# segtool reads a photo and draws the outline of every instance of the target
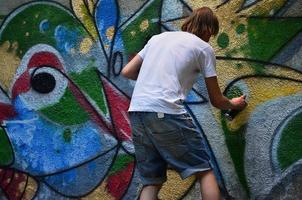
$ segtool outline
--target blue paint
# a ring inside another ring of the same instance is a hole
[[[76,48],[80,40],[78,31],[72,31],[67,28],[64,26],[63,26],[60,25],[55,28],[54,36],[56,40],[58,50],[59,50],[63,53],[70,53],[71,49]]]
[[[96,187],[98,185],[100,185],[100,181],[105,179],[113,163],[113,159],[117,149],[116,148],[101,156],[82,165],[72,169],[68,171],[46,177],[45,177],[44,181],[57,191],[66,195],[78,197],[86,194]]]
[[[97,5],[96,8],[95,20],[96,22],[97,28],[100,34],[100,37],[104,45],[107,46],[112,47],[110,46],[114,45],[113,50],[114,52],[118,51],[123,52],[124,47],[122,37],[121,31],[117,30],[119,21],[118,14],[118,8],[115,1],[109,0],[100,0]],[[108,38],[106,34],[107,29],[113,27],[115,32],[116,36],[115,40],[113,41]],[[107,49],[107,55],[109,51],[110,53],[110,48]]]
[[[103,132],[101,132],[97,125],[89,121],[81,126],[71,128],[73,137],[70,143],[66,143],[64,140],[63,135],[65,127],[50,122],[46,120],[36,112],[28,108],[25,102],[23,102],[22,97],[19,96],[15,99],[14,106],[18,114],[16,117],[6,122],[6,129],[14,150],[15,156],[15,160],[14,167],[23,171],[28,172],[33,175],[43,175],[71,168],[97,156],[105,152],[116,145],[117,141],[112,136],[108,135],[105,137]]]
[[[39,28],[40,32],[44,33],[45,32],[48,30],[49,30],[50,26],[50,24],[48,20],[46,18],[44,21],[43,19],[40,23]]]
[[[190,90],[190,91],[186,98],[185,102],[188,103],[202,103],[206,101],[197,93],[193,90]]]

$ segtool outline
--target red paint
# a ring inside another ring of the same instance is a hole
[[[129,185],[131,182],[132,176],[134,169],[134,162],[131,162],[125,169],[109,177],[108,180],[107,189],[110,194],[117,199],[121,199],[129,186]]]
[[[30,76],[28,72],[29,71],[27,71],[23,73],[16,81],[13,86],[12,91],[12,99],[14,100],[20,93],[24,93],[30,90]]]
[[[32,68],[42,66],[49,66],[54,67],[61,70],[62,71],[64,71],[63,67],[60,61],[55,54],[48,52],[38,52],[33,55],[30,60],[27,67],[30,68]]]
[[[15,116],[16,116],[17,113],[16,112],[13,106],[11,105],[5,104],[0,102],[0,123],[4,121],[2,120],[6,120]]]
[[[103,77],[102,76],[102,80],[109,107],[112,120],[115,127],[115,130],[118,138],[123,141],[127,140],[131,140],[131,131],[129,118],[128,111],[127,113],[130,104],[130,100],[122,93],[118,90],[107,80]]]
[[[73,83],[69,83],[69,87],[72,93],[76,98],[77,102],[82,106],[89,115],[93,121],[99,125],[101,129],[102,129],[106,132],[108,132],[112,133],[112,125],[108,123],[106,123],[106,121],[104,117],[100,115],[87,99],[84,94],[80,91],[80,89],[76,87]]]
[[[9,200],[17,200],[21,199],[23,192],[24,194],[27,178],[28,178],[27,174],[26,174],[19,172],[16,171],[12,169],[1,169],[0,167],[0,187],[1,189]]]
[[[57,57],[57,56],[52,53],[48,52],[38,52],[33,55],[29,61],[26,71],[16,80],[12,89],[12,98],[15,99],[20,93],[24,93],[29,91],[31,86],[30,85],[30,79],[31,77],[29,73],[29,69],[39,67],[48,66],[56,68],[63,72],[65,70],[64,69],[60,61]]]

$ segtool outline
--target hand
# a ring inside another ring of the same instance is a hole
[[[234,98],[233,97],[230,101],[231,103],[235,108],[233,109],[239,110],[243,110],[247,105],[246,101],[245,100],[246,96],[244,95],[242,95],[242,96]]]

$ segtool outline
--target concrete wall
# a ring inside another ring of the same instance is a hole
[[[122,68],[144,45],[152,35],[171,30],[179,30],[182,21],[193,9],[202,6],[210,6],[218,15],[221,28],[219,34],[210,41],[216,52],[218,79],[222,90],[229,98],[246,93],[249,106],[230,122],[225,118],[223,112],[214,108],[210,105],[202,76],[197,82],[186,101],[185,106],[204,136],[215,167],[215,172],[225,198],[244,199],[301,199],[302,167],[302,92],[302,3],[298,0],[268,0],[264,1],[246,0],[152,0],[148,1],[140,0],[109,0],[33,1],[8,1],[0,0],[0,19],[2,23],[0,30],[0,176],[0,199],[109,199],[136,199],[141,188],[136,168],[127,110],[135,82],[124,79],[120,74]],[[168,180],[160,194],[160,199],[199,199],[198,185],[193,177],[182,181],[174,171],[168,170]]]

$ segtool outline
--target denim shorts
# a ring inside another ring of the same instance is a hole
[[[168,167],[170,167],[179,173],[182,179],[184,179],[196,173],[213,169],[213,168],[210,162],[210,157],[206,151],[203,138],[201,134],[198,130],[189,114],[181,114],[177,115],[148,112],[129,112],[130,118],[134,145],[137,165],[141,180],[143,185],[155,185],[164,183],[167,179],[166,172]]]

